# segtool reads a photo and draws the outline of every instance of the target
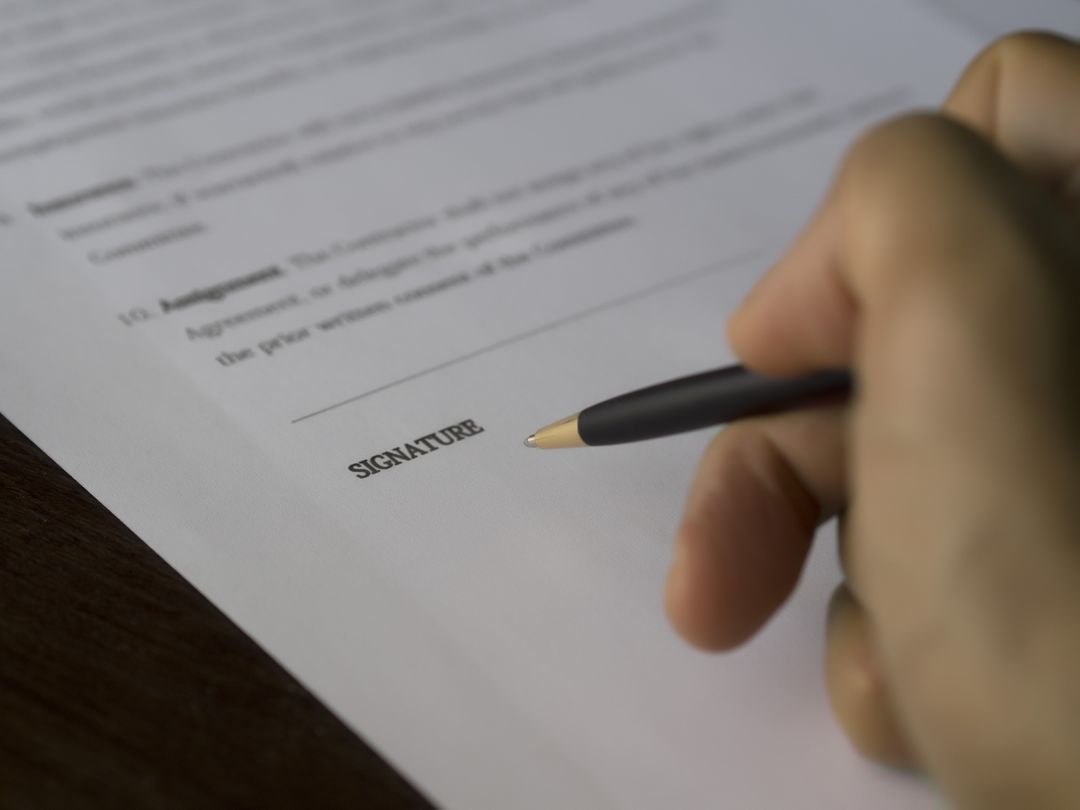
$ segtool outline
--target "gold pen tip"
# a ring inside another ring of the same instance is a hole
[[[577,427],[578,415],[576,414],[540,429],[525,440],[525,445],[532,448],[547,449],[577,447],[585,446],[585,443],[580,436]]]

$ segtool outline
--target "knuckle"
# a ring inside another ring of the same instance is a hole
[[[847,156],[842,172],[842,179],[849,182],[856,192],[872,192],[878,190],[866,184],[887,182],[893,184],[908,178],[938,152],[966,136],[966,131],[957,123],[943,115],[927,112],[917,112],[890,119],[871,128],[857,140]],[[866,202],[872,202],[876,195],[870,195]]]
[[[945,202],[943,195],[944,179],[955,173],[956,166],[965,161],[975,136],[960,124],[942,115],[926,113],[914,113],[882,123],[863,135],[850,151],[841,169],[839,187],[847,245],[853,259],[867,260],[876,265],[904,260],[920,243],[928,222],[939,220],[938,211]]]
[[[989,44],[975,57],[962,74],[953,92],[950,102],[958,96],[965,96],[971,93],[995,95],[1005,76],[1028,73],[1030,68],[1045,59],[1047,54],[1063,47],[1077,49],[1076,44],[1055,34],[1039,31],[1018,31],[1000,37]]]
[[[984,60],[997,65],[1026,62],[1040,57],[1047,49],[1057,47],[1069,41],[1057,35],[1042,31],[1026,30],[1007,34],[990,43],[975,60],[976,64]]]

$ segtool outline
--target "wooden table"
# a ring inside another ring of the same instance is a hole
[[[184,580],[7,421],[0,417],[0,808],[373,808],[430,808],[429,803]]]

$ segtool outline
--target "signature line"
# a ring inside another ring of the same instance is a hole
[[[290,422],[295,425],[322,415],[401,385],[496,351],[593,316],[695,281],[719,271],[732,269],[763,254],[761,248],[685,273],[652,286],[614,299],[507,338],[361,393],[298,417]]]

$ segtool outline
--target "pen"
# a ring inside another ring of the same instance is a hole
[[[771,378],[752,372],[738,364],[673,380],[618,396],[591,406],[578,413],[540,429],[526,439],[526,446],[545,449],[621,444],[666,436],[730,422],[742,418],[781,411],[824,397],[848,394],[853,386],[849,371],[830,370],[792,378]]]

